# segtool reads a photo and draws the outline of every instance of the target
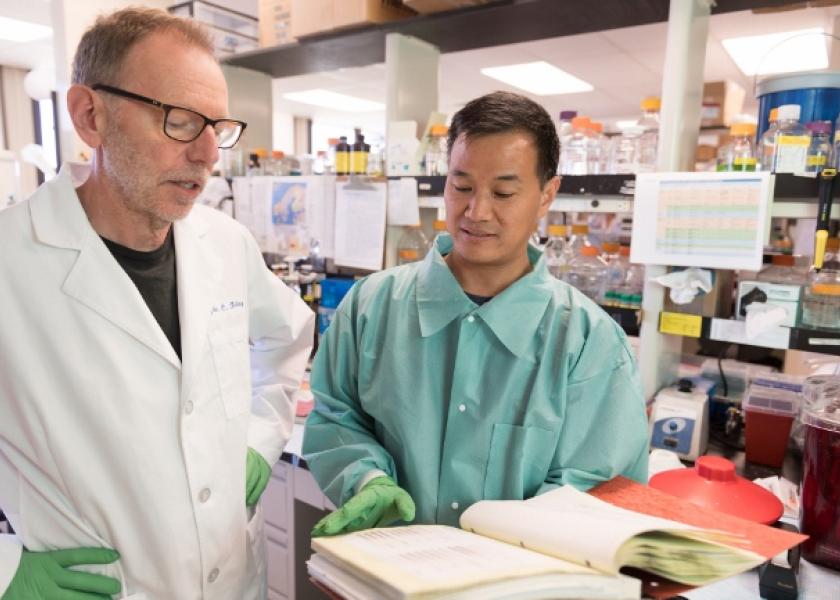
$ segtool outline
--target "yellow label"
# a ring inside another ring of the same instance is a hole
[[[735,166],[750,166],[754,167],[757,163],[756,158],[752,157],[736,157],[733,162]]]
[[[826,155],[809,155],[806,160],[807,166],[824,166],[826,163]]]
[[[357,174],[363,174],[367,173],[367,169],[368,155],[366,152],[361,152],[353,151],[351,157],[352,173]]]
[[[696,315],[667,312],[661,312],[660,317],[659,331],[662,333],[696,338],[700,338],[702,327],[702,316]]]
[[[811,141],[809,136],[799,135],[800,136],[788,135],[782,135],[777,137],[777,145],[788,146],[809,146]]]
[[[350,172],[350,157],[349,152],[337,152],[335,156],[335,167],[336,173],[341,174],[346,174]]]

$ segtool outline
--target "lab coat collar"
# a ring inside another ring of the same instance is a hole
[[[540,251],[529,245],[528,257],[533,269],[489,301],[476,309],[456,280],[442,257],[453,249],[451,237],[445,233],[439,235],[432,250],[428,253],[420,267],[417,286],[417,297],[421,334],[426,337],[434,334],[459,316],[471,313],[485,322],[502,344],[516,356],[524,356],[531,345],[537,328],[553,293],[551,277]]]
[[[76,187],[85,181],[90,170],[88,165],[64,163],[56,177],[42,185],[29,200],[29,204],[35,237],[40,242],[54,247],[80,249],[97,237],[91,225],[75,191]]]
[[[105,246],[90,223],[74,189],[83,182],[90,169],[64,165],[57,177],[41,186],[29,202],[35,237],[40,242],[54,247],[80,250],[79,255],[63,284],[63,291],[69,296],[84,304],[152,349],[179,369],[181,362],[136,287]],[[202,239],[210,226],[195,206],[188,216],[174,224],[179,315],[182,343],[182,354],[185,358],[182,393],[187,393],[198,365],[191,363],[202,357],[201,346],[205,341],[213,294],[221,279],[221,262],[214,249]]]

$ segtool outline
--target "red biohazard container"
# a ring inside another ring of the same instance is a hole
[[[775,495],[754,483],[736,474],[734,463],[722,457],[705,455],[698,458],[693,468],[668,470],[654,475],[649,482],[650,487],[657,489],[695,504],[762,524],[773,524],[782,516],[784,508],[781,502]]]
[[[799,395],[788,390],[755,385],[751,385],[743,402],[745,417],[745,453],[747,462],[779,468],[783,463],[793,422],[799,410]]]

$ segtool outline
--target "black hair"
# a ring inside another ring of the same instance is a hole
[[[526,97],[511,92],[497,91],[472,100],[454,115],[449,129],[447,142],[449,156],[456,140],[462,135],[467,139],[479,136],[518,131],[529,134],[533,139],[538,154],[537,174],[543,186],[556,175],[559,158],[559,139],[552,118],[542,106]]]

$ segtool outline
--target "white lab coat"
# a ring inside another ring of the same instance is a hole
[[[314,316],[301,299],[266,269],[253,238],[242,225],[211,209],[196,205],[189,216],[173,225],[183,365],[134,285],[92,228],[76,195],[68,168],[55,179],[41,187],[30,200],[0,213],[0,502],[18,536],[0,536],[0,597],[18,567],[21,544],[32,551],[85,546],[117,548],[122,558],[114,566],[89,568],[123,580],[123,598],[248,600],[265,597],[265,565],[262,514],[250,516],[245,508],[245,470],[247,446],[253,447],[273,465],[291,434],[294,413],[289,393],[299,385],[311,347]]]

